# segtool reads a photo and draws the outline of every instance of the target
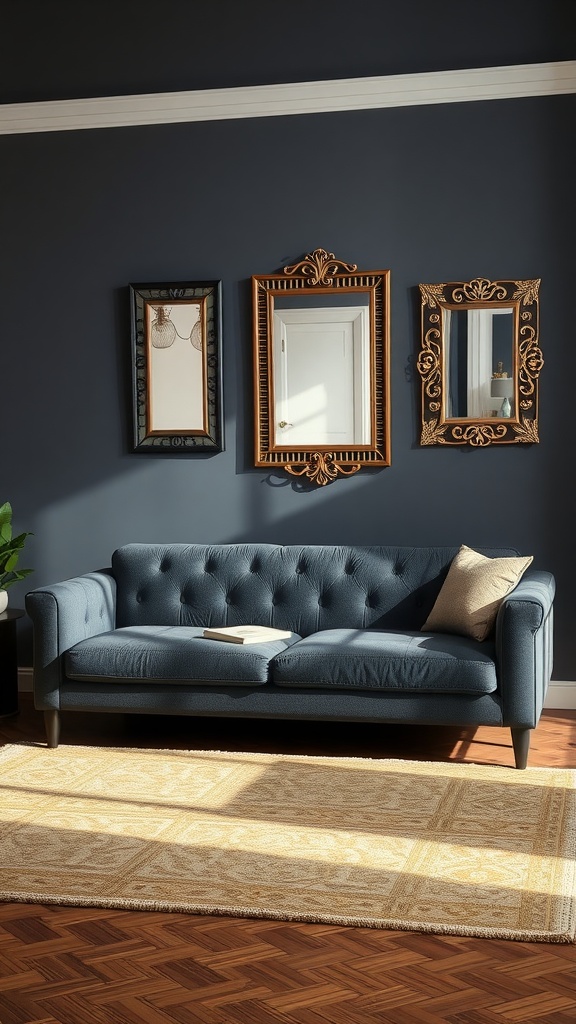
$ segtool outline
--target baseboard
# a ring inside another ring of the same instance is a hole
[[[576,681],[552,681],[549,685],[544,707],[547,709],[556,709],[569,710],[576,709]]]
[[[18,672],[18,688],[19,692],[33,692],[33,672],[32,667],[19,667]]]
[[[576,709],[576,681],[552,681],[549,686],[547,695],[544,706],[548,709],[556,709],[569,710]],[[20,692],[32,692],[33,688],[32,681],[32,667],[20,667],[18,674],[18,687]]]

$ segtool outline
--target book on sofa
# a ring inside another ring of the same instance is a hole
[[[245,625],[241,626],[210,628],[205,628],[203,632],[203,638],[212,639],[239,644],[259,643],[290,638],[292,635],[291,631],[256,625]]]

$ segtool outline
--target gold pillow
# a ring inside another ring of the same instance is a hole
[[[520,557],[487,557],[463,544],[451,563],[447,576],[434,605],[421,631],[448,632],[466,636],[481,641],[487,638],[493,627],[499,607],[505,597],[511,592],[533,560],[533,556]]]

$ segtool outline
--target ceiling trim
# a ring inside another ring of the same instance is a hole
[[[576,61],[556,62],[385,76],[219,89],[9,104],[0,104],[0,134],[11,134],[104,128],[228,119],[294,115],[431,104],[558,95],[576,92]]]

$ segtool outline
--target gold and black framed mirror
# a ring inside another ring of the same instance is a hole
[[[255,409],[255,466],[281,470],[323,486],[341,475],[350,476],[366,466],[381,467],[390,465],[389,313],[389,271],[358,271],[357,265],[345,263],[323,249],[316,249],[297,263],[285,267],[282,273],[252,276]]]
[[[543,362],[539,341],[539,279],[518,281],[477,278],[470,281],[420,285],[421,301],[421,348],[418,359],[422,390],[422,422],[421,445],[486,445],[538,442],[538,384]]]

